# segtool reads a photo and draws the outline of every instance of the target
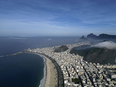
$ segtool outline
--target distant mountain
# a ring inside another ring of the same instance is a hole
[[[95,45],[89,46],[83,46],[81,49],[80,47],[74,48],[69,52],[71,53],[78,54],[84,57],[84,61],[85,60],[89,62],[99,63],[103,64],[112,63],[110,64],[115,64],[116,54],[116,43],[110,41],[106,41]]]
[[[110,39],[111,38],[112,39],[116,39],[116,35],[111,35],[105,34],[101,34],[97,37],[100,39],[107,39],[105,38]]]
[[[75,41],[79,42],[84,42],[89,41],[84,35]]]
[[[94,33],[89,33],[91,34],[87,35],[87,38],[94,39],[98,38],[97,37],[97,35],[92,34]]]
[[[59,47],[54,50],[54,52],[62,52],[68,50],[68,47],[65,45],[63,45]]]
[[[79,39],[86,39],[84,35]]]
[[[116,39],[116,35],[103,34],[99,34],[99,36],[92,34],[94,33],[89,33],[91,34],[87,35],[87,38],[94,39]]]

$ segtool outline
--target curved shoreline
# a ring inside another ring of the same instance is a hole
[[[31,54],[34,54],[37,55],[43,58],[43,59],[45,59],[45,66],[46,68],[45,68],[46,69],[46,72],[44,71],[45,72],[45,77],[43,76],[43,78],[41,79],[41,81],[44,79],[44,84],[42,84],[42,86],[41,86],[41,82],[40,82],[40,85],[38,87],[60,87],[58,86],[58,80],[57,79],[59,78],[57,76],[59,76],[57,75],[57,70],[56,67],[52,61],[53,61],[48,58],[48,57],[46,57],[46,55],[43,54],[40,54],[40,53],[26,52],[26,53],[31,53]],[[45,79],[44,78],[45,78]]]
[[[46,75],[46,70],[47,72],[46,67],[46,59],[42,57],[44,61],[44,67],[43,71],[44,73],[43,78],[42,78],[38,87],[44,87],[45,83]],[[39,56],[41,57],[40,54]]]
[[[41,56],[41,57],[46,59],[46,75],[44,87],[64,87],[64,80],[63,73],[60,67],[55,60],[48,56],[42,53],[37,53],[29,52],[35,54],[36,54],[40,56]]]
[[[41,57],[44,57],[50,61],[52,62],[50,63],[54,65],[54,69],[56,70],[57,76],[57,81],[56,84],[57,82],[56,86],[44,86],[47,87],[64,87],[64,78],[63,73],[60,67],[56,61],[50,57],[42,53],[40,53],[38,54],[43,56]],[[53,81],[50,82],[53,83]],[[48,80],[49,80],[49,79],[48,78]]]
[[[54,59],[43,53],[31,52],[27,51],[23,51],[19,53],[14,54],[17,55],[23,53],[29,53],[38,55],[43,58],[45,58],[46,62],[45,60],[46,64],[46,75],[44,87],[64,87],[64,78],[63,73],[60,67],[56,61]],[[42,80],[44,78],[43,76]],[[9,56],[11,56],[10,54]]]
[[[46,77],[44,87],[56,87],[57,85],[57,72],[55,67],[51,60],[45,56],[40,54],[38,54],[40,57],[41,55],[41,57],[46,59]]]

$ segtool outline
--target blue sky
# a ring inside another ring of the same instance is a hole
[[[90,33],[98,34],[103,33],[112,34],[116,34],[116,0],[0,0],[0,36],[75,36],[86,35]]]

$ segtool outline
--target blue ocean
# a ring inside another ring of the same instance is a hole
[[[28,54],[26,53],[18,55],[12,56],[5,56],[8,55],[19,52],[19,51],[23,51],[24,49],[31,48],[31,49],[38,48],[49,47],[58,45],[71,44],[75,43],[75,40],[78,38],[76,37],[0,37],[0,87],[39,87],[40,85],[40,83],[44,75],[44,59],[37,55],[33,54]]]

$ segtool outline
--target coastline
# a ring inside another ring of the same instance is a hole
[[[38,87],[44,87],[45,83],[46,75],[46,70],[47,72],[46,67],[46,59],[42,57],[44,61],[44,67],[43,71],[44,73],[43,78],[42,78]],[[39,56],[41,57],[40,54]]]
[[[39,53],[25,52],[24,53],[30,53],[30,54],[34,54],[39,56],[42,57],[44,61],[44,68],[43,71],[44,71],[44,75],[43,75],[43,78],[41,79],[40,84],[38,87],[57,87],[58,86],[58,77],[57,77],[58,75],[57,75],[57,70],[56,67],[52,61],[53,61],[48,58],[47,56],[44,55]],[[23,52],[22,52],[23,53]]]
[[[57,85],[57,72],[55,67],[51,60],[45,56],[40,54],[37,54],[43,58],[45,58],[46,62],[45,60],[46,64],[46,75],[44,87],[56,87]]]
[[[24,53],[29,53],[33,54],[38,55],[44,59],[44,66],[45,64],[44,69],[44,75],[40,82],[40,85],[37,87],[64,87],[64,80],[63,73],[60,67],[55,60],[48,56],[42,53],[28,52],[25,51]]]

